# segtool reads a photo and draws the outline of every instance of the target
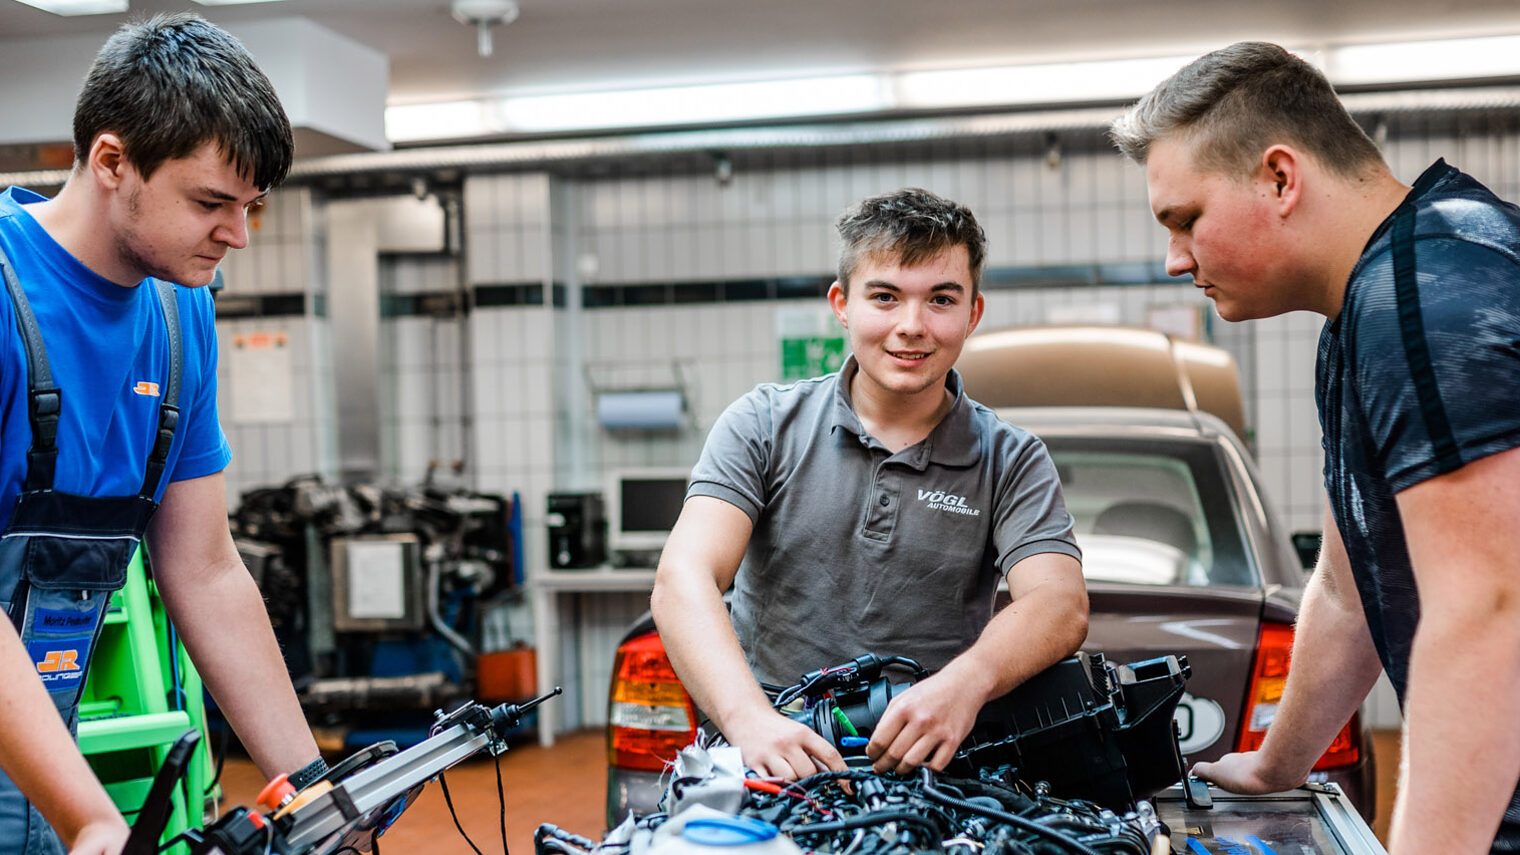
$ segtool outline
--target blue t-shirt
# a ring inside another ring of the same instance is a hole
[[[1449,424],[1452,454],[1445,458],[1427,422],[1401,327],[1391,244],[1392,216],[1373,235],[1351,275],[1340,317],[1325,324],[1319,343],[1316,392],[1324,439],[1326,485],[1333,514],[1348,553],[1372,637],[1402,706],[1412,643],[1420,609],[1408,548],[1395,499],[1398,492],[1474,460],[1520,446],[1520,208],[1500,200],[1474,179],[1438,160],[1416,184],[1413,245],[1420,319],[1444,419]],[[1520,821],[1519,793],[1506,816],[1507,822]]]
[[[55,489],[85,496],[125,496],[138,494],[156,431],[161,395],[168,385],[170,355],[166,326],[154,283],[148,279],[134,287],[122,287],[93,273],[52,239],[23,207],[44,197],[14,186],[0,196],[0,245],[8,256],[34,312],[44,340],[54,383],[62,390]],[[179,404],[181,415],[155,501],[171,480],[186,480],[222,471],[232,456],[219,424],[216,403],[216,346],[213,303],[206,288],[175,287],[182,328],[183,368]],[[31,430],[28,420],[28,363],[10,295],[0,293],[0,456],[0,527],[8,523],[26,476]]]

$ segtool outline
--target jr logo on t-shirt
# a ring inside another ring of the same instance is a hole
[[[133,388],[134,392],[139,395],[156,397],[160,395],[159,386],[156,382],[144,381],[139,381]]]

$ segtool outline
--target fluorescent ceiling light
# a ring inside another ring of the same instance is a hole
[[[128,0],[18,0],[22,3],[58,15],[69,16],[118,13],[128,11]]]
[[[1330,81],[1339,85],[1357,85],[1442,80],[1464,80],[1520,76],[1520,35],[1503,36],[1396,43],[1339,46],[1325,51],[1322,66]]]
[[[1155,58],[1078,62],[963,69],[901,72],[896,79],[897,106],[907,109],[922,109],[976,106],[1074,103],[1138,98],[1194,58],[1190,55]]]
[[[194,0],[194,2],[204,6],[215,6],[238,5],[273,2],[284,2],[284,0]]]
[[[849,75],[821,78],[537,96],[515,96],[435,103],[390,106],[386,112],[387,135],[394,143],[508,133],[537,133],[642,127],[699,125],[751,120],[864,113],[885,109],[890,102],[880,77],[873,75]]]

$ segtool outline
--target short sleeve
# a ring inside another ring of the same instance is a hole
[[[220,424],[217,402],[218,347],[214,322],[214,310],[210,293],[204,288],[179,288],[181,325],[184,336],[184,360],[179,430],[184,434],[179,454],[174,464],[170,481],[189,480],[223,471],[231,460],[231,450]]]
[[[1066,509],[1057,471],[1044,444],[1032,436],[1026,434],[1011,450],[998,450],[1010,456],[1010,465],[1002,470],[995,513],[993,536],[998,556],[997,565],[1000,573],[1006,573],[1013,565],[1035,554],[1048,553],[1067,554],[1080,561],[1082,556],[1073,536],[1074,521]]]
[[[767,477],[773,447],[771,412],[758,388],[730,404],[716,421],[708,434],[700,457],[692,472],[687,496],[710,496],[732,504],[744,511],[754,524],[758,522],[767,500]]]
[[[1354,363],[1358,399],[1374,446],[1372,458],[1382,461],[1385,480],[1396,493],[1465,463],[1520,445],[1520,285],[1520,268],[1512,254],[1495,247],[1447,236],[1429,236],[1415,239],[1417,281],[1424,345],[1428,349],[1435,383],[1422,397],[1409,355],[1410,337],[1401,326],[1389,255],[1385,254],[1363,274],[1389,284],[1370,293],[1356,312]],[[1442,463],[1437,440],[1444,432],[1457,450],[1456,462]]]

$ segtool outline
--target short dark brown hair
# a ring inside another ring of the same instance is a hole
[[[283,181],[291,166],[294,144],[290,124],[273,87],[246,49],[230,34],[192,13],[158,15],[123,26],[103,45],[85,79],[74,114],[75,163],[84,163],[98,134],[110,131],[121,138],[125,155],[145,180],[167,160],[189,156],[207,142],[214,142],[241,175],[265,191]]]
[[[1250,171],[1264,150],[1275,143],[1288,143],[1306,151],[1331,170],[1345,177],[1360,177],[1383,159],[1375,144],[1348,114],[1325,76],[1313,66],[1274,43],[1241,42],[1200,57],[1166,79],[1111,125],[1110,137],[1126,157],[1143,166],[1155,141],[1181,134],[1193,140],[1199,167],[1224,174],[1243,175]]]
[[[867,198],[856,203],[839,216],[835,224],[843,241],[837,276],[848,298],[849,281],[864,258],[880,253],[892,253],[903,266],[916,265],[956,246],[964,246],[968,253],[974,298],[978,290],[986,255],[986,236],[972,212],[965,206],[919,188],[904,189]]]

